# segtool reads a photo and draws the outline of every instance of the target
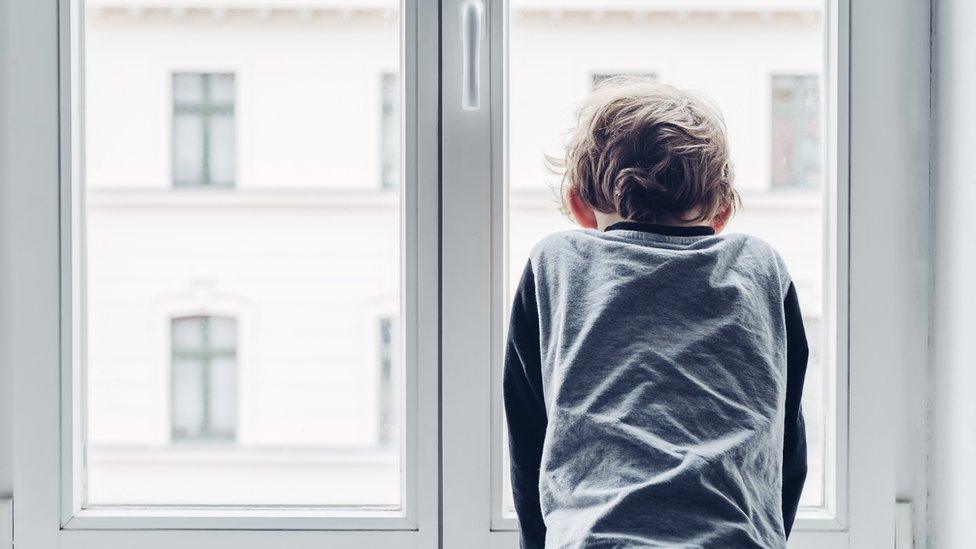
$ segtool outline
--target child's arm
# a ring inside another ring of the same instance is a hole
[[[784,304],[785,308],[787,340],[787,374],[785,419],[782,505],[785,531],[788,537],[792,528],[807,472],[807,451],[805,429],[801,406],[801,398],[809,351],[795,287],[791,282]]]
[[[513,494],[521,532],[521,546],[525,549],[543,548],[545,541],[546,529],[541,512],[539,489],[539,471],[547,420],[542,388],[539,325],[534,278],[530,263],[526,267],[514,299],[505,356],[504,375],[504,397],[509,440]]]

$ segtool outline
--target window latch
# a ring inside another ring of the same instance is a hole
[[[485,33],[484,20],[485,4],[484,0],[460,0],[460,14],[462,49],[462,109],[469,111],[479,110],[481,99],[480,65],[482,41]]]

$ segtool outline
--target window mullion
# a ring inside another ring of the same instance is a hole
[[[210,349],[210,317],[205,315],[202,319],[202,353],[203,357],[200,363],[202,392],[201,437],[209,438],[214,435],[210,419],[210,371],[212,356]]]
[[[487,526],[490,517],[491,470],[492,307],[497,296],[493,290],[495,267],[492,260],[493,247],[499,243],[493,222],[493,202],[501,171],[494,162],[492,126],[501,122],[499,82],[493,79],[502,74],[492,69],[501,66],[501,59],[493,55],[493,44],[500,44],[501,33],[492,14],[499,13],[503,2],[462,2],[442,0],[441,40],[442,162],[442,331],[443,547],[486,548],[490,542]],[[474,41],[480,53],[465,70],[458,44],[462,43],[462,9],[486,9],[492,10],[482,14],[482,26],[489,32],[464,38]],[[475,109],[466,109],[462,92],[466,70],[474,74],[480,85],[480,101]]]
[[[202,179],[201,184],[205,186],[211,186],[213,183],[211,179],[210,168],[210,135],[212,119],[212,114],[210,109],[211,103],[211,74],[202,74],[202,90],[203,96],[201,106],[201,117],[203,137],[202,140]]]

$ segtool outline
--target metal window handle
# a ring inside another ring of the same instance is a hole
[[[485,11],[484,0],[460,0],[461,37],[462,43],[462,108],[468,111],[480,109],[481,92],[480,79],[480,53],[484,30],[483,20]]]

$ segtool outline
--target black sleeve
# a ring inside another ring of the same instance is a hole
[[[787,380],[786,389],[782,503],[784,526],[788,537],[791,531],[807,473],[807,450],[805,428],[801,406],[801,399],[809,352],[801,313],[795,287],[791,282],[784,302],[787,339]]]
[[[521,546],[525,549],[542,549],[545,543],[546,527],[541,513],[539,489],[539,471],[547,420],[542,388],[539,325],[534,278],[530,263],[526,266],[514,299],[512,310],[505,356],[503,389],[511,460],[511,473],[514,501],[521,532]]]

